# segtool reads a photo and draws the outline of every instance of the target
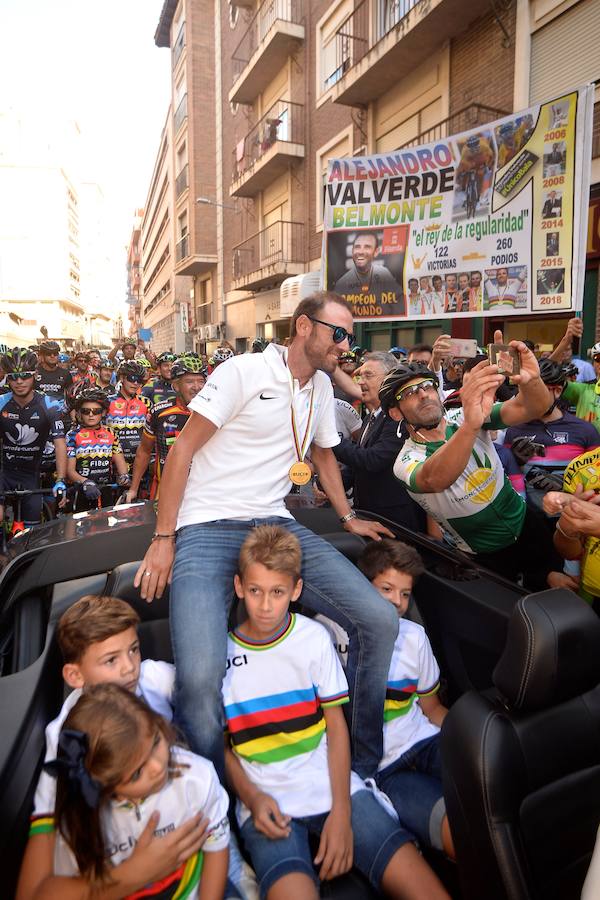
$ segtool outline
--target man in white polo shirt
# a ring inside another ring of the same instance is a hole
[[[354,768],[363,778],[375,774],[382,752],[382,723],[387,674],[397,628],[392,608],[348,560],[326,542],[294,521],[283,503],[292,486],[310,481],[311,470],[303,459],[308,448],[323,489],[347,530],[373,539],[389,532],[382,525],[357,519],[348,504],[332,447],[339,443],[334,417],[333,392],[328,374],[335,370],[341,353],[350,349],[353,321],[349,305],[338,294],[320,293],[301,302],[292,319],[290,347],[270,344],[262,354],[245,354],[223,363],[189,405],[192,414],[170,452],[163,472],[155,535],[135,578],[148,602],[160,595],[171,576],[171,631],[177,677],[175,711],[193,750],[212,760],[223,777],[223,751],[221,683],[226,669],[227,623],[240,546],[256,524],[275,523],[286,527],[299,537],[303,554],[304,604],[338,622],[350,635],[348,678],[353,704],[351,723]]]

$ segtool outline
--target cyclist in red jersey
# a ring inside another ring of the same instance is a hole
[[[109,405],[106,417],[106,425],[113,430],[118,438],[126,461],[131,467],[140,442],[148,411],[148,402],[138,394],[146,380],[146,369],[136,360],[129,360],[122,363],[118,370],[119,387],[117,393],[109,398]]]
[[[67,474],[69,482],[75,486],[73,510],[93,508],[102,494],[102,488],[116,480],[117,484],[127,488],[130,482],[125,460],[117,437],[111,429],[102,424],[102,417],[109,407],[109,400],[104,391],[97,387],[82,390],[75,399],[75,409],[79,424],[67,434]],[[112,501],[112,495],[107,495],[106,500],[109,505]]]

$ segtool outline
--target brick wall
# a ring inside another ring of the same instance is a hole
[[[505,34],[491,13],[474,22],[461,36],[451,41],[450,64],[450,115],[475,102],[512,112],[513,100],[516,6],[512,4],[508,12],[502,13],[501,20],[510,37],[510,46],[504,47]]]

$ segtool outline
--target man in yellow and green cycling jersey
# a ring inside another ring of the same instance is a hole
[[[591,383],[579,382],[568,382],[563,393],[563,398],[570,404],[575,405],[577,416],[585,421],[592,423],[600,433],[600,341],[591,348],[591,357],[596,376],[596,381]]]

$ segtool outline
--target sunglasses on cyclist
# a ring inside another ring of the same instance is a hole
[[[124,381],[128,381],[135,384],[144,384],[145,380],[145,378],[136,376],[124,376],[123,379]]]
[[[436,391],[437,387],[434,381],[428,379],[403,389],[396,394],[395,399],[399,401],[415,396],[421,390],[424,392]]]
[[[94,415],[101,415],[104,409],[100,408],[81,407],[79,411],[83,415],[93,416]]]
[[[26,380],[35,376],[35,374],[32,370],[31,372],[9,373],[6,375],[8,381]]]
[[[355,345],[356,341],[354,334],[348,332],[347,330],[340,326],[336,326],[332,324],[311,316],[306,316],[310,321],[327,326],[329,328],[333,330],[333,339],[334,343],[339,344],[347,339],[350,349]]]

